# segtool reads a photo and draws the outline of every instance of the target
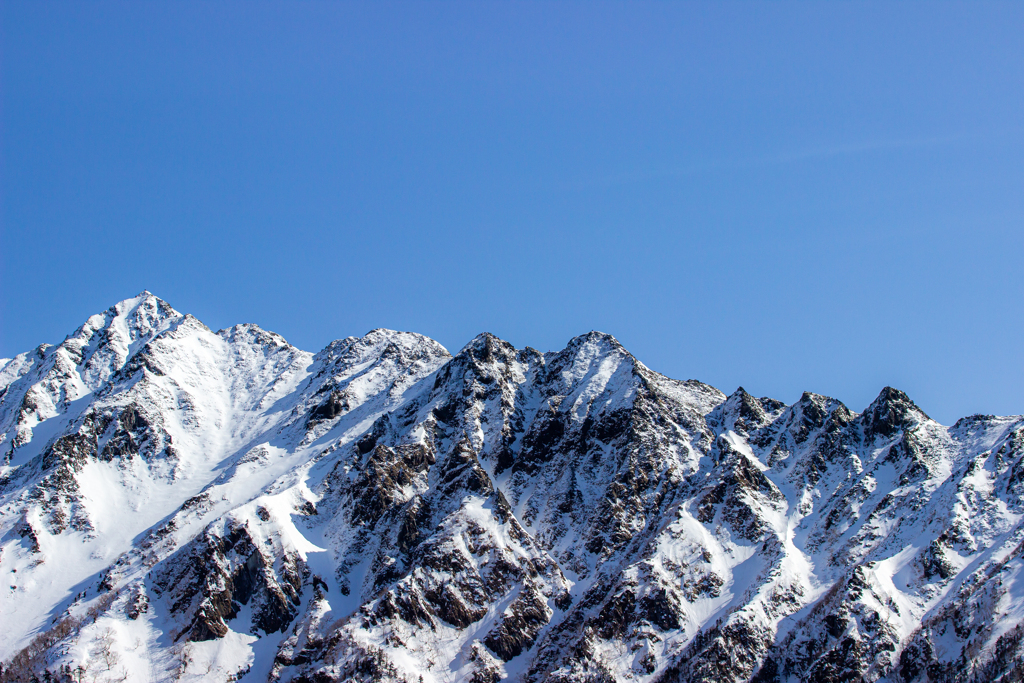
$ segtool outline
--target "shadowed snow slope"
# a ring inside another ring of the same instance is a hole
[[[738,390],[729,396],[701,382],[672,380],[649,370],[609,335],[591,331],[554,353],[520,349],[485,333],[453,356],[426,336],[380,329],[332,343],[314,356],[251,324],[214,332],[145,291],[93,317],[56,347],[44,345],[0,364],[0,680],[29,680],[48,671],[59,680],[130,681],[661,681],[1018,681],[1024,661],[1024,417],[973,416],[941,427],[898,390],[886,388],[861,415],[833,399],[808,393],[792,406]]]

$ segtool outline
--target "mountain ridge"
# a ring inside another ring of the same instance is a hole
[[[46,670],[59,677],[78,666],[94,680],[495,681],[1013,680],[1024,667],[1024,582],[1024,418],[974,415],[943,428],[901,391],[886,386],[861,414],[832,398],[806,392],[795,404],[668,378],[649,369],[610,335],[594,331],[573,338],[561,351],[520,350],[485,332],[453,354],[425,336],[379,328],[309,353],[252,324],[215,331],[145,291],[96,315],[56,346],[42,345],[0,365],[0,573],[11,580],[0,596],[0,637],[1,680],[25,680]]]

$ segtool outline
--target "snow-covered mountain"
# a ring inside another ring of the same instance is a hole
[[[1024,418],[974,415],[945,428],[932,420],[903,393],[888,387],[859,415],[834,399],[807,393],[794,405],[665,377],[648,369],[609,335],[594,332],[575,338],[561,352],[519,350],[488,334],[480,335],[454,356],[426,336],[385,330],[336,341],[314,356],[251,324],[214,332],[145,291],[90,319],[58,346],[41,346],[0,365],[0,680],[78,680],[539,682],[628,681],[1021,681],[1024,670]]]

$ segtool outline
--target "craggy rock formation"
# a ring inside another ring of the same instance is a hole
[[[669,379],[648,369],[608,335],[594,332],[575,338],[560,352],[519,349],[483,333],[455,355],[421,335],[380,330],[334,342],[314,356],[251,324],[214,332],[146,292],[92,318],[57,347],[45,345],[0,364],[0,655],[0,680],[70,680],[594,682],[855,681],[1020,681],[1024,662],[1024,417],[977,416],[941,427],[899,390],[888,388],[861,414],[828,397],[806,393],[795,404]]]

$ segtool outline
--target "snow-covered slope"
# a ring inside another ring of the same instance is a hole
[[[975,416],[941,427],[898,390],[888,388],[860,415],[833,399],[807,393],[794,405],[663,377],[645,367],[610,336],[595,332],[575,338],[560,352],[523,351],[484,333],[455,355],[421,335],[381,330],[334,342],[314,356],[251,324],[214,332],[146,292],[93,317],[57,347],[44,345],[0,364],[0,680],[28,680],[47,671],[58,680],[333,681],[1013,681],[1024,666],[1024,417]]]

